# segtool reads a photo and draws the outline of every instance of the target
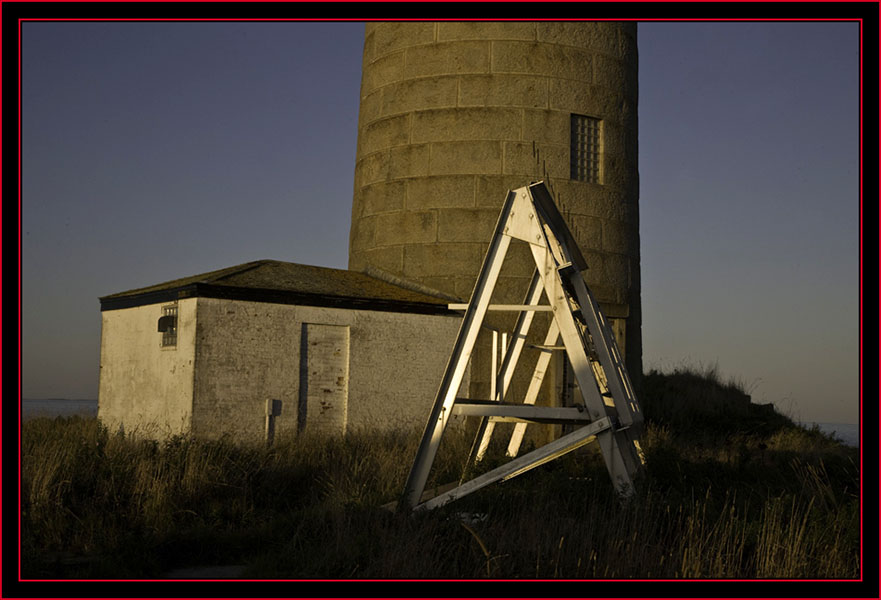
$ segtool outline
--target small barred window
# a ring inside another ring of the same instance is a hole
[[[570,141],[570,178],[574,180],[600,184],[600,166],[602,123],[600,119],[579,115],[571,114]]]
[[[177,343],[177,322],[178,308],[176,304],[171,305],[162,306],[162,315],[159,320],[158,327],[158,331],[161,332],[161,347],[175,347]]]

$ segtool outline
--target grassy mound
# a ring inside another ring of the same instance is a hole
[[[667,427],[681,435],[692,435],[696,437],[738,434],[768,436],[784,429],[791,429],[796,426],[789,418],[777,412],[772,404],[754,404],[741,385],[734,381],[723,383],[715,366],[701,371],[690,369],[677,369],[666,375],[653,370],[643,377],[644,394],[646,398],[644,408],[646,419]]]

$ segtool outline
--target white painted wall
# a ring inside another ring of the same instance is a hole
[[[275,419],[276,438],[297,432],[300,411],[301,339],[304,324],[349,327],[349,349],[347,404],[345,408],[346,432],[364,428],[382,430],[424,428],[461,322],[460,316],[440,316],[275,304],[200,298],[198,304],[193,430],[198,436],[213,437],[229,434],[241,439],[260,440],[264,437],[266,399],[282,399],[282,414]],[[308,408],[304,431],[309,431]]]
[[[316,363],[321,353],[301,364],[301,338],[304,325],[318,331],[347,331],[348,359],[346,380],[334,396],[346,406],[335,406],[340,423],[331,428],[335,433],[363,429],[420,431],[424,428],[459,328],[462,316],[442,316],[288,305],[203,298],[179,300],[178,341],[176,349],[161,349],[157,323],[165,303],[102,312],[101,374],[99,388],[99,418],[114,431],[123,423],[125,431],[137,431],[158,438],[190,431],[199,437],[216,438],[227,434],[237,440],[260,441],[265,440],[267,399],[282,400],[282,413],[275,418],[275,439],[297,433],[300,413],[306,413],[305,431],[309,432],[310,418],[318,419],[321,412],[307,402],[301,411],[300,384],[304,369],[337,371],[346,363],[338,356],[327,364]],[[316,421],[315,433],[329,433]],[[468,390],[469,377],[467,373],[461,390]]]
[[[160,347],[161,335],[156,329],[165,303],[102,312],[101,350],[98,418],[113,431],[117,431],[122,423],[126,432],[135,432],[149,437],[162,438],[189,431],[192,406],[195,354],[196,302],[195,298],[178,301],[178,326],[177,347]]]

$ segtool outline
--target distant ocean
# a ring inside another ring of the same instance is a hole
[[[42,399],[23,399],[22,404],[22,419],[27,420],[31,418],[38,417],[72,416],[76,415],[93,417],[97,416],[97,400]]]
[[[97,415],[97,400],[38,399],[24,399],[22,403],[23,420],[41,416],[53,417],[58,416],[72,416],[77,415],[93,417]],[[846,445],[859,447],[859,426],[855,424],[831,423],[815,423],[825,433],[832,434]],[[802,423],[807,427],[811,427],[814,423]]]
[[[826,423],[817,423],[809,422],[801,424],[809,429],[812,425],[816,424],[820,430],[827,434],[831,434],[837,439],[846,445],[855,447],[859,447],[859,441],[860,433],[858,424]]]

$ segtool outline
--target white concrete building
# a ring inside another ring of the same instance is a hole
[[[98,417],[107,426],[156,438],[188,433],[213,439],[230,433],[237,440],[263,441],[271,428],[277,436],[299,432],[342,433],[360,428],[379,430],[424,428],[461,321],[461,314],[447,309],[449,298],[410,289],[363,273],[267,260],[263,260],[100,298],[102,330]]]

